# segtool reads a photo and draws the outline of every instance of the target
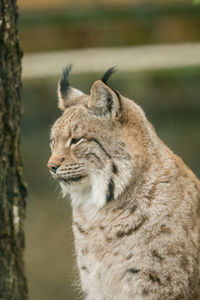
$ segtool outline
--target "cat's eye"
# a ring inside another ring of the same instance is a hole
[[[70,142],[71,145],[78,144],[82,139],[83,141],[83,137],[79,138],[72,138],[71,140],[71,144]]]

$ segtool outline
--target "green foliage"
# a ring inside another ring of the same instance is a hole
[[[161,5],[142,4],[135,6],[105,7],[87,8],[83,9],[79,8],[74,9],[49,11],[38,11],[37,14],[32,11],[22,11],[20,18],[20,29],[22,40],[22,47],[24,52],[47,51],[54,51],[78,48],[99,47],[117,47],[122,46],[180,42],[189,41],[199,41],[200,33],[199,19],[200,13],[200,5],[195,5],[193,1],[200,1],[200,0],[177,0],[172,3]]]
[[[200,4],[200,0],[193,0],[193,3],[197,5]]]

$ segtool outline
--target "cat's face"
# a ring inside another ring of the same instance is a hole
[[[62,79],[59,84],[58,95],[59,93],[59,106],[63,111],[62,115],[54,124],[51,131],[51,146],[52,154],[47,165],[52,175],[60,184],[64,195],[71,194],[71,196],[79,194],[84,199],[84,194],[90,193],[95,194],[94,201],[97,206],[101,207],[120,195],[136,172],[136,170],[139,160],[138,156],[139,146],[133,153],[132,149],[136,146],[138,138],[138,130],[129,132],[129,123],[127,118],[133,114],[124,109],[124,102],[123,97],[113,90],[100,80],[95,82],[92,87],[90,95],[85,95],[81,92],[69,86],[68,82],[66,82],[66,91]],[[131,132],[135,132],[135,143],[132,135],[130,139]]]

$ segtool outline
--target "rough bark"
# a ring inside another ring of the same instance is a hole
[[[24,238],[23,222],[25,215],[25,206],[26,188],[24,183],[21,159],[19,149],[20,139],[21,100],[20,101],[21,83],[21,60],[22,54],[19,44],[19,35],[17,29],[18,9],[15,0],[0,0],[0,300],[22,300],[27,299],[27,286],[24,271],[23,252],[25,243]]]

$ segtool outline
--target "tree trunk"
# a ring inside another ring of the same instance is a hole
[[[25,207],[26,187],[24,183],[21,159],[19,151],[20,123],[22,109],[20,96],[21,90],[21,61],[22,53],[19,46],[19,35],[17,29],[18,8],[15,0],[0,0],[0,300],[23,300],[28,298],[27,293],[27,286],[24,271],[23,252],[25,243],[24,238],[23,223],[25,215]]]

